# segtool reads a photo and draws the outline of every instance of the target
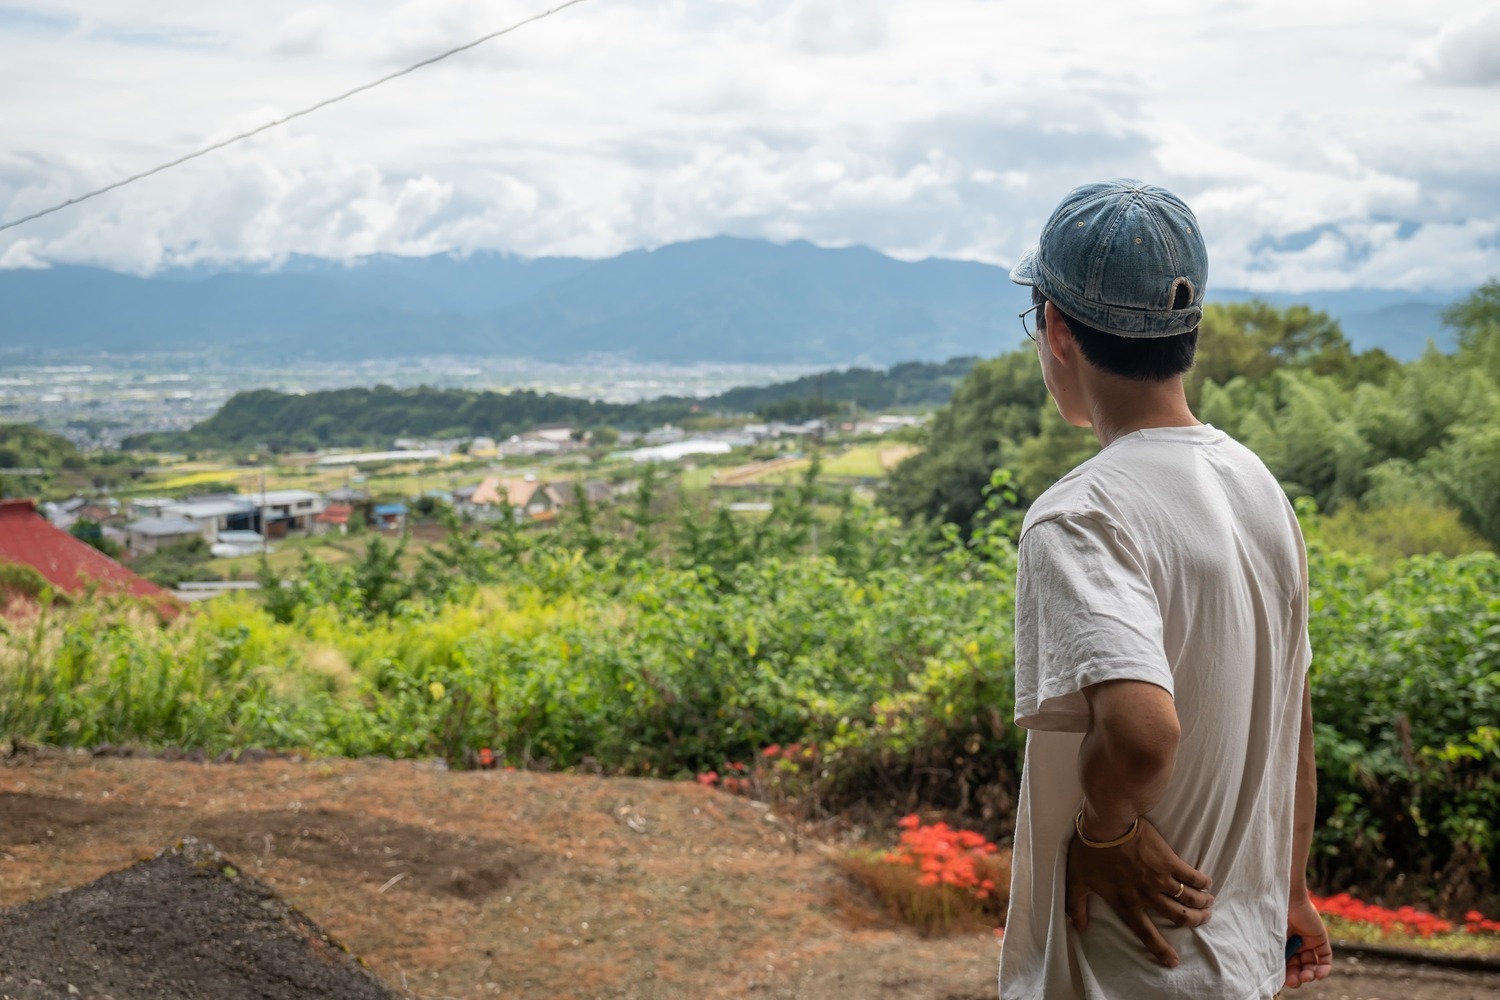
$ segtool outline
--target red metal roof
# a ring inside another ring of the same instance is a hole
[[[98,583],[102,589],[114,592],[127,592],[137,596],[154,599],[163,606],[173,602],[168,593],[93,547],[55,526],[35,512],[35,501],[28,499],[0,500],[0,560],[32,566],[56,588],[71,595],[83,593],[91,581]]]
[[[333,503],[313,518],[318,522],[337,524],[347,524],[353,511],[352,505],[346,504]]]

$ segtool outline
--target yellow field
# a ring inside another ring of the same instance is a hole
[[[886,468],[882,463],[882,448],[877,445],[862,445],[850,449],[825,461],[823,468],[825,474],[836,477],[878,478],[885,474]]]
[[[248,476],[258,481],[259,472],[247,472],[243,469],[225,468],[221,467],[182,473],[167,479],[151,482],[152,487],[164,490],[177,490],[210,483],[232,483],[241,484]]]

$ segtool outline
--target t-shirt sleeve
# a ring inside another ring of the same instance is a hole
[[[1035,523],[1027,529],[1020,544],[1016,607],[1016,723],[1028,729],[1067,732],[1086,732],[1090,715],[1082,690],[1103,681],[1128,679],[1153,683],[1173,694],[1173,680],[1164,648],[1160,606],[1146,570],[1130,545],[1117,529],[1101,519],[1082,515],[1062,515]]]
[[[1292,610],[1296,630],[1295,647],[1292,667],[1294,676],[1301,677],[1311,669],[1313,655],[1309,630],[1310,620],[1310,585],[1308,559],[1305,541],[1294,517],[1292,524],[1296,539],[1299,565],[1299,586]]]

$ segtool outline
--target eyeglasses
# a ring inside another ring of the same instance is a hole
[[[1026,317],[1033,312],[1037,313],[1038,319],[1038,330],[1041,325],[1040,320],[1043,314],[1039,311],[1045,306],[1045,302],[1034,305],[1018,314],[1023,330],[1030,339],[1036,341],[1036,336],[1028,326]]]

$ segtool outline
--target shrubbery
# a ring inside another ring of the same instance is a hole
[[[693,511],[675,514],[650,481],[630,511],[586,511],[552,532],[536,534],[507,521],[490,528],[459,527],[413,572],[378,538],[354,565],[328,566],[311,560],[287,587],[268,577],[267,601],[225,597],[167,627],[128,605],[94,604],[51,610],[0,635],[0,733],[48,743],[301,748],[317,754],[443,756],[455,764],[485,746],[512,764],[684,778],[780,744],[816,745],[820,769],[805,786],[808,809],[864,809],[888,820],[919,807],[999,838],[1007,833],[1023,740],[1012,724],[1012,604],[1014,561],[1002,477],[993,484],[990,518],[968,539],[910,532],[859,503],[843,502],[811,551],[816,484],[786,492],[766,521],[751,526]],[[1385,568],[1313,544],[1310,561],[1314,591],[1315,692],[1321,762],[1320,825],[1313,866],[1323,885],[1377,896],[1399,876],[1418,879],[1437,906],[1477,905],[1496,863],[1500,763],[1500,561],[1490,554],[1413,558]]]

